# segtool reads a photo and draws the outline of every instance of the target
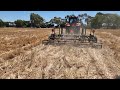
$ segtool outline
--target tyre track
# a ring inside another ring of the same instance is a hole
[[[95,54],[98,53],[94,50],[87,50],[87,51],[91,58],[90,64],[93,66],[95,66],[97,75],[98,75],[103,79],[112,78],[111,74],[108,69],[106,65],[103,60],[104,60],[101,56],[99,52],[99,54]],[[89,65],[88,67],[90,67]],[[92,52],[92,53],[91,54],[91,52]],[[89,70],[88,71],[89,73]]]

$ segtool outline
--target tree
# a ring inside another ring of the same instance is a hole
[[[61,17],[55,17],[49,21],[52,23],[54,23],[58,25],[61,23]]]
[[[79,14],[78,17],[81,23],[83,24],[83,22],[85,22],[87,26],[86,28],[91,28],[91,22],[93,18],[94,17],[92,17],[86,13],[82,14]],[[82,21],[83,20],[85,21]]]
[[[4,23],[0,18],[0,27],[4,27],[5,24]]]
[[[120,28],[120,16],[116,14],[116,19],[115,17],[114,24],[115,28]]]
[[[56,24],[55,28],[56,27],[57,27],[62,23],[61,20],[62,20],[61,17],[55,17],[53,18],[49,21],[50,25],[50,27],[54,27],[54,25]]]
[[[105,15],[103,13],[99,12],[95,15]]]
[[[42,18],[41,16],[37,14],[31,13],[30,16],[31,26],[34,27],[40,27],[44,22],[43,16]]]
[[[26,27],[26,24],[24,20],[19,20],[21,19],[15,21],[16,27]]]
[[[114,29],[119,28],[120,22],[120,16],[116,14],[104,14],[104,18],[105,16],[104,21],[104,22],[107,28],[113,28]]]
[[[87,28],[90,29],[92,28],[91,24],[94,17],[88,16],[88,18],[86,20],[87,24]]]
[[[5,26],[8,27],[15,27],[16,26],[14,22],[4,22]]]
[[[56,24],[60,24],[61,22],[61,17],[57,17],[55,18],[54,16],[54,21]]]
[[[5,22],[5,26],[8,27],[9,27],[9,22]]]
[[[105,17],[103,13],[98,12],[95,17],[91,20],[91,24],[92,28],[97,28],[98,29],[102,27],[102,25],[104,22]]]
[[[92,24],[91,22],[92,27],[97,28],[102,28],[103,27],[109,29],[107,28],[111,28],[115,29],[120,27],[120,16],[116,14],[109,14],[111,13],[105,14],[98,12],[94,18],[92,20]]]

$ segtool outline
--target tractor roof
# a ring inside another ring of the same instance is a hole
[[[73,18],[71,17],[76,18],[78,17],[74,15],[67,15],[66,17]]]

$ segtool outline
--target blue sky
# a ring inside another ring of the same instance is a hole
[[[38,14],[43,17],[46,21],[48,21],[55,16],[64,18],[66,15],[71,15],[72,14],[76,15],[84,13],[87,13],[88,15],[95,16],[97,12],[108,13],[115,13],[119,15],[120,15],[120,11],[0,11],[0,19],[2,19],[4,21],[14,21],[18,19],[26,20],[30,20],[30,13],[33,13]]]

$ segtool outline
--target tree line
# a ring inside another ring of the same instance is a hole
[[[97,13],[95,17],[91,20],[91,25],[93,28],[97,28],[97,29],[101,28],[112,29],[116,29],[120,28],[120,16],[116,14],[105,14],[98,12],[100,13]]]
[[[62,18],[60,17],[56,17],[52,18],[49,22],[46,22],[44,18],[37,14],[33,13],[30,14],[30,19],[29,21],[21,20],[19,19],[15,21],[12,23],[8,22],[4,22],[4,21],[0,19],[0,27],[8,27],[12,26],[13,27],[25,27],[23,28],[28,27],[38,28],[43,27],[43,28],[47,27],[47,28],[55,26],[53,25],[56,24],[58,25],[62,23],[61,22]],[[93,28],[97,29],[104,28],[108,29],[113,28],[111,29],[116,29],[120,28],[120,16],[116,14],[112,14],[108,13],[110,14],[106,14],[99,12],[95,15],[95,17],[90,18],[86,19],[87,21],[87,28]],[[64,22],[63,24],[65,24]]]

